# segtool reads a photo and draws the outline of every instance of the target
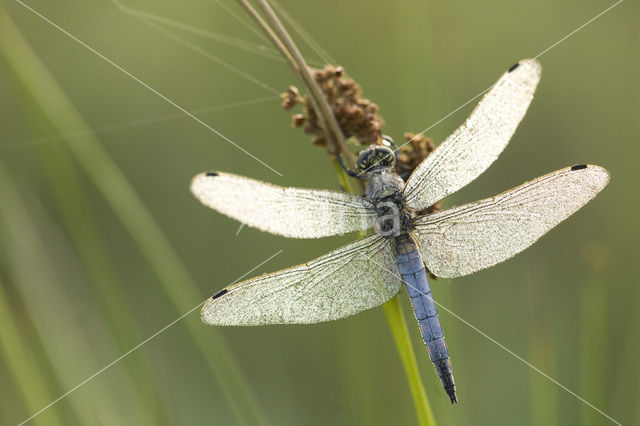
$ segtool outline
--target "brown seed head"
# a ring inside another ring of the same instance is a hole
[[[408,132],[404,134],[405,143],[401,147],[398,154],[397,165],[396,165],[398,173],[411,173],[429,154],[435,150],[435,147],[431,139],[421,134],[416,136],[414,133]]]
[[[385,121],[377,114],[378,106],[370,101],[360,97],[361,87],[352,80],[345,77],[345,73],[342,67],[327,66],[322,69],[312,70],[312,74],[320,86],[345,137],[355,139],[360,145],[367,145],[377,142]],[[298,104],[303,104],[303,113],[294,116],[293,127],[304,127],[305,133],[314,135],[314,144],[324,147],[328,144],[318,121],[318,117],[313,108],[308,96],[301,96],[295,87],[290,86],[286,92],[281,95],[284,109],[288,110]]]
[[[282,93],[280,96],[282,99],[282,105],[285,110],[289,110],[295,106],[296,104],[304,102],[304,98],[300,95],[298,89],[294,86],[289,86],[286,92]]]

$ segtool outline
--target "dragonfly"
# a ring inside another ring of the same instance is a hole
[[[578,210],[606,186],[609,180],[609,171],[597,165],[579,164],[549,173],[493,197],[429,214],[419,213],[473,181],[494,162],[506,146],[529,107],[541,75],[541,66],[536,60],[524,59],[510,67],[486,93],[466,121],[415,169],[405,182],[394,170],[397,152],[386,144],[371,145],[359,153],[353,175],[365,180],[365,193],[360,195],[337,191],[283,187],[228,173],[214,171],[198,174],[192,180],[191,191],[203,204],[248,226],[289,238],[317,238],[373,229],[369,235],[303,264],[231,285],[217,292],[204,303],[200,317],[205,324],[227,326],[252,326],[272,324],[308,324],[340,319],[383,304],[398,294],[404,283],[431,360],[451,403],[458,402],[450,357],[428,279],[428,271],[437,277],[450,278],[464,276],[500,263],[529,247],[548,231]]]

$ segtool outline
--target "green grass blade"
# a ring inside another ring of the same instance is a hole
[[[191,308],[203,298],[184,265],[156,222],[118,167],[90,131],[89,127],[50,73],[41,62],[5,11],[0,7],[0,48],[8,64],[20,78],[32,97],[59,132],[77,131],[87,133],[87,137],[67,139],[68,146],[75,158],[105,198],[157,275],[162,286],[180,315]],[[240,422],[247,424],[264,424],[266,421],[252,391],[243,376],[227,345],[217,330],[211,330],[207,341],[200,339],[201,325],[187,320],[186,327],[207,362],[210,372],[220,385],[228,399],[228,403]]]
[[[383,305],[386,316],[397,348],[409,383],[419,423],[422,426],[433,426],[436,424],[430,404],[428,400],[420,374],[411,342],[405,317],[400,305],[399,296],[395,297]]]
[[[86,372],[96,371],[100,367],[93,348],[87,339],[71,299],[63,291],[50,257],[31,220],[29,212],[0,162],[0,191],[4,200],[0,205],[0,243],[8,254],[6,269],[13,278],[15,288],[24,302],[31,319],[47,352],[47,356],[56,367],[55,372],[58,379],[63,388],[58,390],[60,394],[76,385]],[[82,424],[95,424],[96,421],[121,423],[118,413],[117,405],[106,390],[106,386],[98,385],[76,395],[69,401]],[[43,406],[51,401],[42,401]]]
[[[56,144],[44,144],[39,147],[44,168],[48,177],[47,182],[50,186],[66,226],[66,233],[70,238],[90,278],[87,284],[93,286],[97,291],[99,301],[115,340],[120,353],[124,353],[134,346],[146,336],[141,336],[137,328],[132,306],[123,288],[123,284],[116,274],[105,248],[105,243],[100,235],[87,195],[80,184],[81,179],[75,171],[75,167],[63,146]],[[147,417],[146,422],[157,425],[166,424],[168,420],[168,414],[161,400],[158,381],[150,368],[150,360],[135,356],[131,361],[124,363],[134,381],[140,407],[146,407],[140,412]]]
[[[28,415],[35,412],[54,397],[47,388],[39,372],[39,367],[31,355],[29,350],[21,338],[19,329],[14,319],[8,298],[4,290],[5,285],[0,277],[0,325],[0,352],[6,361],[9,372],[13,375],[13,380],[19,390]],[[48,425],[55,426],[63,424],[56,411],[52,411],[46,419]]]

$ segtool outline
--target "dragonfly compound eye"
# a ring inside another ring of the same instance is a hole
[[[393,150],[388,147],[384,146],[380,146],[375,148],[376,159],[375,163],[382,166],[387,167],[394,167],[396,159]]]
[[[359,170],[363,172],[367,170],[373,163],[373,158],[374,150],[369,148],[362,151],[359,155],[356,162],[356,166]]]

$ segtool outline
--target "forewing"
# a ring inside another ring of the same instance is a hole
[[[390,241],[377,235],[373,234],[307,263],[255,278],[230,286],[211,297],[204,305],[201,312],[203,322],[213,325],[249,325],[317,323],[346,317],[382,304],[398,293],[401,283],[398,267]]]
[[[280,187],[249,178],[221,172],[200,173],[194,177],[191,184],[191,191],[203,204],[245,224],[252,227],[275,234],[293,238],[317,238],[368,229],[372,226],[376,216],[371,204],[362,197],[342,192]]]
[[[603,168],[592,165],[581,165],[552,172],[494,197],[418,218],[415,232],[419,241],[421,254],[429,270],[437,276],[444,277],[462,276],[492,266],[513,256],[528,247],[544,234],[583,206],[605,187],[609,180],[609,173]]]
[[[420,210],[430,206],[468,184],[488,168],[506,146],[524,115],[532,99],[541,74],[541,66],[536,60],[524,59],[509,69],[485,95],[463,125],[450,136],[416,168],[408,180],[404,190],[407,203],[410,207]]]

